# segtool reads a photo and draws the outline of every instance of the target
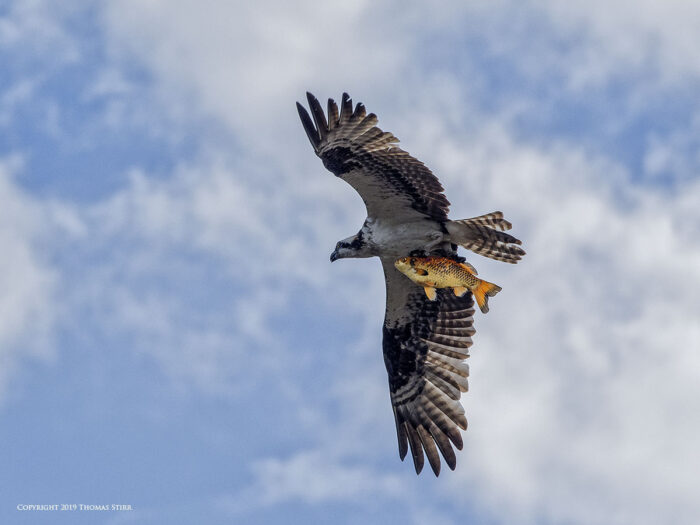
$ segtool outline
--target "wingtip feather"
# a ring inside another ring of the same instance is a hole
[[[304,106],[297,102],[296,104],[297,108],[302,124],[311,143],[315,150],[320,143],[320,138],[312,120],[308,112]]]
[[[441,465],[439,453],[434,440],[422,424],[417,427],[417,432],[431,468],[436,477],[440,475]]]
[[[403,422],[407,433],[409,446],[412,454],[416,474],[420,474],[424,466],[424,457],[423,450],[420,439],[417,432],[409,422]]]
[[[394,414],[396,426],[398,443],[399,451],[399,456],[402,462],[407,454],[408,448],[408,440],[402,418],[399,415],[395,406],[392,407]]]
[[[307,92],[307,98],[313,119],[317,129],[317,131],[321,141],[328,135],[328,124],[322,108],[317,98],[309,92]]]
[[[357,119],[364,118],[366,114],[366,109],[363,103],[359,102],[355,107],[355,110],[352,115],[353,119]]]

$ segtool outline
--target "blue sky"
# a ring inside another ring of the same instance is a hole
[[[444,2],[429,9],[390,2],[256,2],[61,2],[8,0],[0,9],[0,247],[0,522],[5,523],[336,523],[615,524],[693,523],[698,513],[700,415],[700,323],[700,133],[698,4],[689,0],[617,2]],[[416,477],[410,464],[399,461],[380,344],[385,288],[377,260],[327,262],[336,241],[356,232],[366,213],[355,191],[329,174],[313,154],[293,106],[309,89],[322,99],[347,92],[379,116],[381,127],[401,138],[403,147],[430,166],[445,186],[454,219],[501,209],[529,253],[516,267],[471,256],[481,275],[503,287],[488,316],[477,316],[469,392],[463,399],[470,423],[456,472]],[[134,511],[18,512],[17,504],[131,504]]]

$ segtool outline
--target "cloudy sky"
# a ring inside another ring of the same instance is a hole
[[[0,426],[0,522],[5,523],[364,523],[512,525],[694,524],[700,512],[700,101],[700,5],[695,1],[448,1],[417,8],[398,1],[295,2],[6,0],[0,6]],[[348,91],[440,177],[457,219],[502,209],[529,254],[517,267],[470,256],[481,275],[503,286],[487,317],[477,314],[469,393],[463,398],[470,424],[456,472],[416,477],[412,465],[399,460],[380,345],[385,290],[378,260],[327,261],[336,241],[357,232],[366,212],[357,194],[326,171],[311,150],[293,105],[309,90],[322,99]],[[133,511],[19,511],[22,504],[132,505]]]

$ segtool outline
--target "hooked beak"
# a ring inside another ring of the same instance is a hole
[[[331,253],[330,257],[330,261],[331,263],[338,259],[339,258],[337,250],[335,250]]]

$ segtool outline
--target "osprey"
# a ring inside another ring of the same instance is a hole
[[[312,116],[297,102],[298,112],[307,135],[315,151],[327,169],[350,184],[362,197],[367,209],[367,218],[358,233],[338,242],[329,259],[379,257],[384,271],[386,286],[386,307],[383,331],[383,356],[388,375],[391,401],[396,425],[400,459],[404,459],[410,447],[416,473],[420,473],[424,465],[424,452],[436,477],[440,471],[440,452],[450,469],[455,470],[456,458],[453,446],[461,451],[463,445],[460,429],[465,430],[468,424],[459,398],[468,388],[468,366],[465,362],[472,344],[474,303],[471,291],[460,297],[448,289],[437,290],[437,297],[432,302],[420,288],[395,268],[395,260],[408,255],[420,257],[434,255],[465,261],[456,254],[458,245],[490,258],[515,264],[525,253],[519,240],[504,232],[512,227],[499,211],[469,219],[453,221],[447,217],[449,203],[437,178],[425,165],[397,146],[398,138],[377,127],[378,118],[372,113],[368,114],[360,102],[354,107],[347,93],[343,93],[340,110],[332,99],[328,99],[327,118],[313,94],[306,93]]]

